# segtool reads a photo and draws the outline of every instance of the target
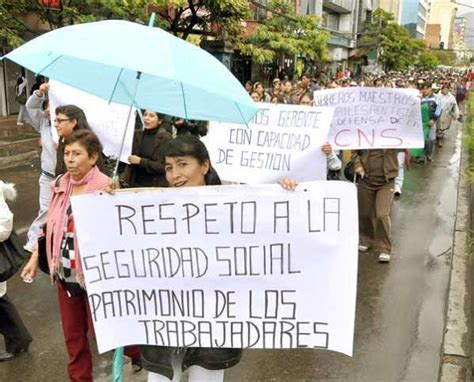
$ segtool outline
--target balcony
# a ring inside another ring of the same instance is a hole
[[[323,0],[323,7],[334,12],[341,14],[345,14],[350,13],[352,12],[352,8],[353,0]]]

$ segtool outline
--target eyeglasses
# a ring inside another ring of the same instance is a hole
[[[54,123],[59,123],[57,124],[64,122],[64,121],[68,121],[72,119],[68,118],[63,119],[57,118],[58,119],[54,119]]]

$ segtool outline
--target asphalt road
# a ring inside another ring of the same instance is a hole
[[[438,379],[441,348],[455,212],[460,153],[460,137],[457,129],[451,129],[444,147],[436,153],[434,162],[429,166],[416,165],[407,173],[402,197],[394,202],[392,213],[394,249],[391,264],[379,264],[375,253],[359,254],[358,287],[354,354],[352,358],[333,352],[318,350],[246,350],[241,363],[226,372],[226,382],[291,381],[385,381],[403,381],[432,382]],[[41,275],[29,286],[16,277],[8,283],[9,293],[22,315],[34,338],[29,353],[9,362],[0,364],[0,381],[47,382],[67,382],[66,364],[67,358],[59,318],[55,291],[46,275]],[[36,163],[0,171],[0,179],[15,182],[20,196],[14,206],[17,228],[22,233],[36,214],[39,170]],[[94,357],[96,381],[110,381],[111,353]],[[127,365],[126,381],[146,381],[146,373],[131,374]]]

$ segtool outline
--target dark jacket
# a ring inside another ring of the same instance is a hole
[[[229,368],[235,365],[240,361],[242,354],[242,349],[224,348],[186,348],[182,366],[183,371],[194,365],[200,366],[210,370],[220,370]],[[148,371],[163,375],[170,379],[173,379],[173,368],[171,364],[171,358],[177,348],[173,347],[153,346],[144,345],[140,346],[142,354],[142,360],[144,368]]]
[[[144,169],[149,176],[153,178],[151,182],[155,187],[167,187],[168,185],[165,174],[163,160],[161,153],[160,146],[167,140],[173,138],[169,132],[171,128],[167,122],[165,122],[158,128],[159,130],[155,135],[153,151],[151,158],[145,158],[140,155],[140,149],[143,133],[143,129],[139,129],[135,130],[134,139],[132,147],[132,155],[136,155],[142,157],[139,165],[128,165],[125,171],[124,178],[129,187],[135,187],[139,186],[136,182],[136,172],[138,167]]]
[[[376,149],[383,152],[383,171],[385,179],[387,182],[397,177],[398,175],[399,166],[398,159],[397,155],[400,150],[396,149]],[[369,153],[376,150],[354,150],[352,154],[351,159],[354,163],[354,168],[357,168],[360,164],[364,169],[366,177],[370,178],[373,163],[371,163]]]

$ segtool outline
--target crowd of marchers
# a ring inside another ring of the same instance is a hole
[[[32,282],[40,269],[49,275],[56,290],[68,358],[67,372],[71,381],[93,381],[92,360],[88,338],[92,323],[76,234],[70,196],[103,191],[111,192],[115,187],[197,187],[222,184],[220,178],[212,164],[206,147],[200,139],[207,131],[207,123],[173,118],[151,110],[145,110],[137,115],[132,151],[127,164],[119,164],[120,181],[110,179],[115,163],[104,155],[101,142],[91,129],[84,111],[76,105],[63,105],[55,109],[51,119],[48,99],[49,85],[40,81],[25,101],[18,123],[27,123],[40,133],[42,145],[39,203],[40,209],[28,232],[24,248],[31,256],[20,273],[25,282]],[[316,79],[306,72],[297,83],[286,79],[274,78],[269,89],[261,82],[246,82],[245,87],[254,102],[267,102],[318,107],[313,103],[313,94],[316,90],[348,87],[411,88],[418,90],[421,98],[421,110],[425,148],[416,150],[378,149],[352,151],[350,162],[356,175],[359,209],[359,251],[373,251],[381,263],[390,262],[392,254],[390,211],[394,197],[402,194],[404,168],[408,161],[429,164],[434,158],[434,151],[443,147],[447,131],[456,120],[461,120],[464,103],[474,76],[474,71],[454,72],[431,72],[387,73],[381,76],[360,76],[356,78],[348,71],[340,71],[331,80],[321,73]],[[204,348],[179,349],[172,347],[146,346],[127,346],[124,354],[131,358],[132,369],[138,373],[144,367],[148,372],[148,382],[178,380],[184,370],[189,370],[189,381],[224,381],[224,370],[235,365],[241,359],[242,349]],[[0,283],[0,331],[6,338],[6,352],[0,355],[0,362],[14,359],[28,350],[32,337],[6,293],[6,283]],[[12,230],[13,214],[4,200],[14,198],[12,186],[0,182],[0,241],[7,240]],[[326,143],[321,148],[327,157],[327,180],[343,180],[343,156]],[[280,183],[283,188],[290,191],[298,187],[298,179],[282,179]],[[26,88],[20,80],[17,86],[17,94],[21,95]],[[54,142],[52,131],[54,127],[60,142]]]

